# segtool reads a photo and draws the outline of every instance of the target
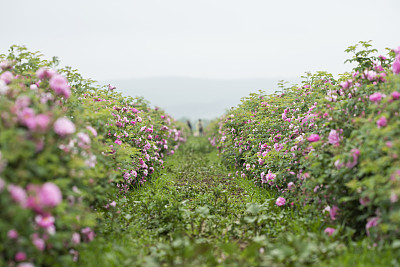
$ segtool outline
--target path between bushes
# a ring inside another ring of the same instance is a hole
[[[229,176],[227,169],[218,157],[216,150],[210,146],[206,138],[198,138],[192,137],[179,150],[175,155],[168,158],[166,166],[157,179],[145,186],[134,191],[124,199],[118,202],[120,214],[107,214],[113,218],[104,232],[98,234],[95,242],[89,243],[80,256],[79,266],[100,266],[272,266],[280,266],[279,261],[284,266],[292,262],[298,262],[292,266],[301,266],[312,261],[311,255],[316,252],[317,246],[310,248],[311,243],[306,240],[296,239],[295,234],[302,233],[307,226],[293,220],[298,214],[289,208],[276,207],[274,204],[276,197],[266,190],[255,187],[251,181]],[[266,253],[276,246],[271,242],[282,233],[286,238],[289,231],[294,234],[291,240],[284,239],[282,247],[288,246],[293,257],[288,259],[283,251],[275,249],[275,253]]]

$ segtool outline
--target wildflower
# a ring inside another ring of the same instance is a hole
[[[44,114],[37,114],[39,115],[35,116],[35,122],[36,128],[38,128],[43,131],[46,130],[47,127],[50,122],[50,117],[48,115]]]
[[[94,136],[96,137],[97,135],[97,133],[96,129],[95,129],[91,126],[86,126],[86,129],[90,131],[93,135]]]
[[[116,88],[116,87],[111,85],[110,83],[108,86],[108,90],[111,91],[115,90]]]
[[[378,128],[385,127],[387,124],[387,119],[383,116],[377,120],[377,124]]]
[[[306,139],[310,142],[316,142],[320,140],[320,136],[317,134],[312,134]]]
[[[71,134],[75,132],[75,126],[69,119],[65,118],[58,118],[54,124],[54,129],[55,133],[56,133],[62,137]]]
[[[276,201],[276,205],[278,206],[282,206],[285,205],[286,201],[285,198],[281,197],[278,197]]]

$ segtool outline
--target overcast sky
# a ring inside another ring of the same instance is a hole
[[[334,73],[341,73],[350,68],[343,65],[346,55],[343,49],[361,40],[373,40],[374,48],[399,47],[400,0],[337,0],[333,1],[315,0],[283,0],[279,1],[257,0],[142,0],[138,1],[104,0],[91,1],[87,0],[1,0],[0,31],[0,53],[6,53],[11,44],[26,45],[29,49],[42,51],[47,57],[58,56],[63,64],[79,69],[85,77],[101,80],[163,76],[183,76],[205,78],[228,79],[258,77],[298,77],[306,71],[325,70]]]

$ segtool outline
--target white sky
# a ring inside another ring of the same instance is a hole
[[[63,64],[79,69],[85,77],[100,80],[162,76],[182,76],[231,79],[253,77],[298,77],[306,71],[326,70],[333,73],[341,73],[351,68],[343,65],[346,55],[343,50],[361,40],[373,40],[374,46],[382,51],[386,47],[396,47],[400,45],[400,0],[337,0],[333,1],[317,0],[283,0],[279,1],[257,0],[143,0],[137,1],[107,0],[67,0],[0,0],[0,53],[6,53],[11,44],[25,44],[29,49],[42,51],[47,57],[58,56]]]

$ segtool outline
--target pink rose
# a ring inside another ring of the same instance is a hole
[[[71,239],[72,243],[76,245],[79,244],[80,244],[81,240],[80,239],[80,234],[76,232],[72,234],[72,238]]]
[[[37,225],[43,228],[49,228],[54,226],[55,218],[53,216],[49,215],[44,216],[40,215],[37,215],[35,218],[35,223],[36,221]]]
[[[48,207],[54,207],[61,203],[62,201],[62,194],[58,186],[50,182],[46,182],[48,183],[43,184],[41,188],[38,193],[38,197],[40,201],[41,204]]]
[[[81,232],[84,236],[86,242],[89,242],[93,240],[95,236],[95,234],[93,230],[89,227],[88,227],[81,229]]]
[[[377,226],[379,221],[379,217],[372,217],[368,219],[366,226],[366,230],[368,237],[370,234],[369,230],[371,227],[375,227]]]
[[[45,248],[45,241],[43,239],[39,238],[34,238],[32,242],[36,248],[40,251],[43,251]]]
[[[391,95],[392,97],[392,98],[396,100],[400,98],[400,93],[396,91],[394,91],[394,93],[393,91]]]
[[[339,143],[340,139],[339,135],[336,130],[331,130],[328,137],[329,143],[334,145]]]
[[[40,68],[36,73],[36,75],[38,78],[43,80],[44,79],[48,79],[52,77],[56,72],[53,70],[45,68]]]
[[[387,119],[383,116],[377,120],[377,124],[378,128],[385,127],[387,124]]]
[[[39,114],[35,117],[35,121],[36,127],[40,128],[40,130],[45,131],[50,122],[50,117],[48,115],[44,114]]]
[[[379,102],[382,98],[382,94],[378,92],[375,93],[369,96],[370,101],[377,102]]]
[[[286,201],[285,198],[281,197],[278,197],[276,201],[276,205],[278,206],[282,206],[285,205]]]
[[[320,140],[320,136],[317,134],[312,134],[306,139],[310,142],[316,142]]]
[[[118,144],[119,145],[123,144],[122,143],[122,141],[118,139],[117,140],[116,139],[114,143]]]
[[[331,207],[329,211],[331,220],[336,220],[337,212],[338,214],[339,209],[338,207],[334,205],[334,206]]]
[[[11,83],[11,82],[14,78],[13,74],[9,71],[7,71],[5,72],[0,75],[0,79],[4,81],[7,84]]]
[[[12,230],[9,230],[7,234],[8,238],[13,239],[17,239],[19,235],[17,231],[14,229],[10,229]]]
[[[27,258],[26,254],[23,252],[18,252],[15,256],[15,260],[18,262],[26,260]]]
[[[23,207],[25,207],[27,200],[27,195],[24,189],[18,186],[12,184],[8,186],[8,190],[10,194],[12,199]]]
[[[50,86],[55,92],[57,94],[62,95],[66,98],[69,98],[70,94],[71,94],[70,87],[69,87],[67,79],[61,75],[57,74],[56,74],[52,76],[49,82]]]
[[[335,231],[335,229],[330,227],[329,227],[325,229],[324,232],[325,233],[329,235],[330,237]]]
[[[394,74],[399,74],[400,72],[400,59],[398,58],[393,62],[392,69]]]
[[[93,135],[94,136],[96,137],[97,135],[97,133],[96,129],[95,129],[91,126],[86,126],[86,129],[90,131]]]
[[[293,182],[289,182],[288,185],[288,189],[291,190],[295,188],[295,184]]]
[[[62,137],[69,135],[75,132],[75,126],[69,119],[65,118],[58,118],[54,124],[54,129],[55,133],[56,133]]]

